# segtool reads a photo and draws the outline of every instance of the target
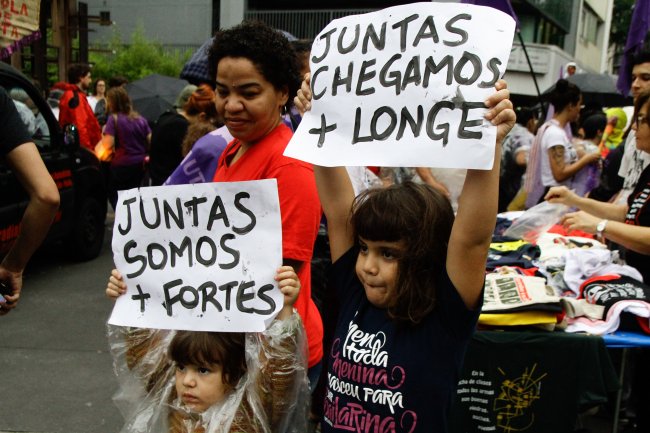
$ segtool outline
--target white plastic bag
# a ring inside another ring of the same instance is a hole
[[[570,208],[565,205],[544,201],[527,210],[513,222],[511,226],[502,235],[524,240],[534,243],[540,235],[559,222],[561,218]]]

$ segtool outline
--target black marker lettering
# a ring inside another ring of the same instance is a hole
[[[435,120],[438,113],[441,109],[446,108],[452,110],[454,109],[454,103],[450,101],[441,101],[436,103],[429,112],[427,118],[427,135],[433,140],[443,140],[443,148],[448,143],[449,129],[449,123],[445,123],[437,126],[436,129],[442,129],[442,133],[435,133],[434,128]]]
[[[254,281],[250,281],[246,282],[242,281],[239,285],[236,298],[236,305],[238,310],[244,313],[252,313],[254,312],[253,308],[245,307],[243,303],[251,300],[255,298],[255,294],[251,292],[247,293],[246,291],[251,288],[254,287],[255,283]]]
[[[346,47],[343,46],[344,41],[343,41],[345,34],[348,29],[346,26],[341,31],[338,38],[338,43],[337,47],[340,54],[346,54],[354,50],[358,44],[360,35],[360,25],[356,23],[354,30],[354,37],[350,44]]]
[[[271,297],[266,294],[266,292],[270,291],[275,287],[271,284],[268,284],[261,286],[257,293],[258,298],[268,304],[269,308],[265,310],[259,309],[255,309],[256,313],[263,315],[267,315],[271,314],[274,310],[276,305],[274,301]]]
[[[163,289],[165,301],[164,300],[163,305],[166,309],[167,315],[171,317],[173,312],[173,304],[179,300],[179,295],[171,297],[169,292],[171,288],[182,284],[182,279],[177,279],[164,284],[163,285]]]
[[[363,61],[360,71],[357,84],[356,91],[356,96],[362,96],[376,93],[374,87],[372,87],[365,89],[361,89],[364,82],[373,78],[377,75],[375,70],[366,71],[368,67],[374,66],[376,63],[376,59]]]
[[[471,85],[479,78],[482,69],[482,65],[479,57],[472,53],[465,51],[462,56],[457,63],[454,69],[454,77],[457,83],[463,85]],[[462,73],[465,66],[469,62],[472,66],[473,71],[471,76],[467,78],[463,77]]]
[[[198,287],[198,291],[202,294],[201,298],[202,300],[201,311],[205,312],[207,308],[207,304],[209,303],[213,304],[216,308],[218,312],[221,312],[223,309],[221,305],[215,298],[217,291],[217,285],[213,282],[209,281],[202,284]],[[210,290],[208,294],[208,289]]]
[[[435,62],[431,56],[425,59],[425,68],[423,82],[423,87],[427,88],[429,84],[429,79],[430,75],[438,73],[442,68],[447,67],[447,71],[446,84],[451,85],[453,81],[453,57],[450,55],[446,55],[437,66]]]
[[[435,25],[434,21],[433,16],[428,16],[423,22],[418,33],[415,38],[413,44],[414,47],[417,47],[422,39],[426,39],[430,38],[434,43],[439,43],[439,37]]]
[[[225,296],[226,300],[225,308],[228,312],[229,311],[231,307],[231,301],[230,303],[232,293],[232,289],[238,286],[238,282],[236,281],[233,281],[226,283],[219,286],[219,291],[221,291],[225,292]]]
[[[153,197],[153,203],[156,215],[154,223],[149,223],[146,217],[146,213],[144,207],[144,201],[140,199],[139,207],[140,211],[140,215],[144,226],[150,229],[157,229],[160,224],[161,218],[158,199]]]
[[[215,264],[217,259],[217,246],[211,238],[207,236],[201,236],[196,243],[196,249],[195,253],[197,262],[207,267],[211,266]],[[207,245],[209,248],[209,255],[206,257],[203,256],[203,245]]]
[[[329,52],[330,48],[331,36],[339,29],[335,28],[334,28],[329,31],[321,36],[320,39],[325,39],[326,43],[325,50],[321,56],[317,57],[316,55],[312,56],[312,62],[314,63],[318,63],[325,59],[325,58]]]
[[[199,301],[199,295],[198,291],[194,288],[188,285],[182,287],[179,293],[178,297],[180,298],[180,302],[183,307],[187,309],[193,309],[198,305]],[[185,293],[189,293],[191,297],[188,301],[185,298]]]
[[[232,248],[227,245],[226,241],[230,240],[235,239],[235,234],[224,234],[221,239],[220,242],[221,249],[225,252],[230,254],[233,259],[230,263],[220,263],[219,266],[222,269],[232,269],[238,264],[240,259],[240,255],[239,251]]]
[[[245,226],[241,228],[235,227],[232,228],[233,232],[240,235],[244,235],[252,231],[256,225],[256,217],[254,213],[240,202],[244,199],[250,199],[250,194],[246,192],[240,192],[235,195],[234,205],[236,208],[238,210],[250,218],[250,223]]]
[[[170,266],[175,268],[176,264],[177,257],[180,258],[186,252],[188,255],[188,264],[191,268],[193,265],[193,260],[192,247],[191,239],[185,235],[179,247],[172,242],[169,242],[170,256]]]
[[[125,235],[130,231],[132,224],[132,214],[130,206],[133,203],[137,200],[135,197],[133,197],[126,200],[121,204],[126,205],[127,211],[127,227],[122,229],[121,225],[118,225],[118,229],[121,235]]]
[[[401,111],[400,125],[396,139],[399,140],[403,137],[407,122],[410,127],[414,137],[419,137],[422,127],[424,119],[424,111],[422,106],[418,104],[417,111],[417,121],[413,118],[407,108],[403,107]]]
[[[395,128],[397,123],[397,115],[393,109],[387,106],[385,106],[377,109],[374,113],[371,122],[371,133],[374,140],[382,141],[387,139],[391,135]],[[383,114],[387,114],[390,118],[390,122],[384,131],[385,132],[379,133],[377,130],[377,124],[380,118]]]
[[[470,20],[473,18],[468,14],[459,14],[449,20],[446,24],[446,28],[449,32],[457,35],[462,38],[458,41],[442,41],[445,45],[453,47],[460,45],[468,41],[468,33],[464,30],[453,25],[460,19],[466,20]]]
[[[369,142],[373,140],[370,135],[363,137],[359,136],[360,127],[361,119],[361,108],[357,107],[355,114],[355,123],[353,136],[352,143],[353,144],[360,142]]]
[[[324,88],[320,93],[315,90],[316,85],[316,81],[320,73],[329,70],[329,66],[323,66],[315,71],[312,75],[311,78],[311,86],[313,98],[315,100],[317,100],[324,96],[327,91],[327,87]]]
[[[400,95],[400,89],[401,75],[399,71],[393,71],[389,73],[388,72],[389,69],[395,61],[401,58],[403,56],[400,54],[395,54],[390,58],[382,68],[380,72],[379,80],[381,85],[387,88],[391,86],[395,86],[396,95]],[[386,77],[387,73],[392,80],[391,81],[387,81]]]
[[[210,211],[209,218],[207,226],[207,230],[212,230],[212,226],[215,221],[221,219],[225,227],[230,227],[230,225],[226,212],[224,205],[220,196],[216,196],[214,200]]]
[[[166,249],[161,245],[156,243],[152,243],[147,246],[147,250],[149,265],[151,269],[156,270],[163,269],[167,263],[168,257]],[[160,252],[161,258],[158,264],[155,263],[155,256],[154,258],[155,251]]]
[[[463,102],[462,107],[462,117],[459,125],[458,134],[458,138],[465,139],[478,139],[482,138],[482,132],[470,131],[465,129],[469,127],[474,127],[481,126],[483,121],[481,118],[477,119],[469,120],[467,119],[469,110],[474,109],[481,108],[485,108],[484,103],[478,102]]]
[[[345,84],[345,90],[348,94],[351,91],[353,75],[353,64],[351,61],[348,65],[347,76],[342,78],[340,67],[336,67],[335,72],[334,78],[332,84],[332,96],[336,96],[338,92],[338,87]]]
[[[182,211],[181,198],[176,198],[175,202],[176,206],[176,210],[175,214],[171,206],[167,201],[163,201],[163,212],[167,229],[171,228],[170,219],[174,220],[177,228],[184,229],[184,221]]]
[[[503,63],[497,58],[492,58],[488,61],[487,66],[488,70],[493,73],[493,77],[490,81],[484,82],[479,83],[479,88],[489,88],[495,85],[499,78],[500,73],[498,67]]]
[[[407,35],[408,31],[408,27],[409,23],[417,19],[419,16],[418,14],[414,14],[394,24],[392,27],[394,29],[400,28],[400,48],[401,52],[404,52],[406,48]]]
[[[192,199],[184,203],[185,207],[187,207],[192,214],[192,224],[195,228],[199,225],[198,218],[199,213],[197,208],[199,204],[207,202],[207,197],[193,197]]]
[[[140,268],[134,272],[127,274],[127,278],[131,278],[136,277],[142,274],[146,268],[147,262],[145,257],[141,255],[130,256],[130,252],[133,248],[137,247],[137,241],[131,240],[125,243],[123,251],[123,255],[125,260],[128,264],[132,264],[138,262],[142,263],[141,264]]]
[[[409,62],[407,66],[401,86],[401,90],[404,90],[408,84],[413,83],[416,85],[419,85],[421,81],[420,64],[420,56],[414,56]]]
[[[380,35],[378,36],[372,23],[368,25],[364,36],[362,49],[362,53],[365,54],[368,52],[368,43],[371,39],[375,49],[380,51],[385,48],[386,36],[386,27],[387,23],[385,22],[381,25]]]

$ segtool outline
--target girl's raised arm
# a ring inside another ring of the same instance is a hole
[[[325,167],[314,165],[314,170],[319,197],[327,222],[328,232],[332,262],[336,261],[340,257],[354,244],[350,219],[352,205],[355,197],[352,185],[345,167]],[[311,108],[310,74],[307,73],[294,101],[295,105],[303,114]]]
[[[450,238],[446,266],[450,278],[468,308],[477,308],[484,282],[487,254],[495,226],[498,203],[498,189],[502,140],[514,125],[516,117],[514,113],[505,81],[501,80],[495,86],[497,91],[486,102],[486,106],[490,109],[486,115],[487,119],[497,126],[497,137],[495,149],[494,164],[491,170],[468,170],[462,192],[459,198],[458,210]]]

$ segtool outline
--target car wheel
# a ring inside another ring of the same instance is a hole
[[[78,214],[75,220],[75,225],[71,237],[70,250],[74,258],[81,260],[88,260],[96,258],[99,254],[103,244],[105,228],[105,210],[95,198],[87,197],[83,201]]]

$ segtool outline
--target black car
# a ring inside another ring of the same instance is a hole
[[[97,257],[102,247],[105,229],[105,221],[107,210],[107,194],[99,162],[93,152],[80,146],[76,128],[72,125],[67,125],[62,129],[45,99],[31,81],[16,69],[0,61],[0,84],[13,99],[36,144],[43,159],[59,190],[61,200],[59,210],[44,243],[59,242],[78,260],[87,260]],[[28,196],[8,166],[0,158],[0,257],[8,251],[18,235],[20,222],[29,200]]]

